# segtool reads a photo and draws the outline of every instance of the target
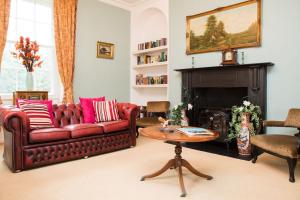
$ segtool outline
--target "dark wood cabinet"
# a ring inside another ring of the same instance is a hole
[[[16,103],[16,99],[20,99],[37,100],[47,100],[48,98],[48,91],[16,91],[14,92],[13,93],[13,102],[14,106]]]

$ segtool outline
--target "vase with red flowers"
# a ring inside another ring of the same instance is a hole
[[[22,35],[19,40],[19,41],[16,42],[15,47],[16,52],[12,52],[12,54],[16,59],[20,60],[21,63],[25,68],[27,72],[26,77],[26,86],[27,90],[32,90],[34,89],[34,85],[33,74],[35,68],[40,67],[43,61],[40,61],[40,55],[38,55],[39,47],[39,46],[36,41],[31,41],[29,37],[25,38]]]

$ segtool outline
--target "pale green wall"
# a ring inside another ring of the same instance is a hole
[[[99,0],[78,0],[77,17],[76,48],[75,65],[74,88],[74,98],[77,103],[78,101],[78,97],[95,97],[105,95],[109,99],[115,98],[120,102],[125,102],[129,101],[130,91],[129,93],[130,85],[130,32],[130,12],[98,1]],[[97,41],[109,42],[115,44],[115,55],[114,59],[100,59],[96,58],[96,45]]]
[[[299,35],[300,31],[300,25],[299,21],[300,17],[300,0],[295,0],[277,1],[271,0],[263,0],[262,11],[262,46],[258,48],[248,48],[240,50],[245,52],[245,63],[262,62],[274,62],[276,65],[268,69],[267,106],[267,119],[285,119],[288,108],[292,107],[296,107],[300,108],[300,83],[299,79],[300,71],[300,39]],[[185,53],[185,16],[195,14],[211,10],[216,8],[233,4],[242,1],[236,0],[171,0],[170,3],[170,79],[170,100],[173,105],[180,102],[180,97],[181,77],[180,73],[174,72],[173,69],[183,68],[187,68],[191,67],[191,57],[195,56],[196,67],[212,66],[219,65],[221,61],[221,52],[198,54],[187,56]]]

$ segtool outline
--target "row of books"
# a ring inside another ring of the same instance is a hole
[[[146,49],[153,48],[161,46],[166,46],[167,44],[167,38],[162,38],[159,40],[146,42],[144,43],[139,43],[138,46],[138,50],[142,50]]]
[[[161,52],[160,55],[147,55],[137,56],[137,65],[147,64],[154,63],[163,62],[167,61],[167,56],[166,52]]]
[[[162,84],[166,84],[168,83],[168,79],[167,75],[155,76],[148,76],[144,77],[143,74],[137,74],[136,77],[136,85],[147,85]]]

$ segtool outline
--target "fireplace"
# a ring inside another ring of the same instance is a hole
[[[266,91],[267,81],[266,77],[267,71],[267,67],[273,65],[273,63],[256,63],[252,64],[240,65],[220,66],[199,68],[182,69],[176,70],[182,72],[182,90],[185,88],[191,92],[192,99],[194,99],[194,109],[188,112],[188,116],[190,120],[190,125],[213,129],[220,133],[220,137],[216,141],[221,142],[225,142],[227,137],[229,125],[231,118],[231,107],[234,105],[240,105],[244,99],[260,106],[262,110],[263,117],[265,117],[266,105]]]

